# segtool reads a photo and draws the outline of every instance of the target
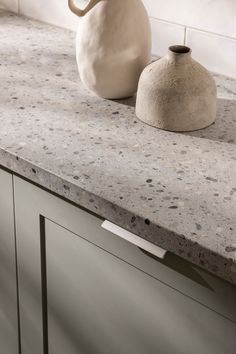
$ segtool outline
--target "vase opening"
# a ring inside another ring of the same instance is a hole
[[[170,62],[177,64],[184,64],[189,62],[189,58],[191,57],[191,50],[189,47],[181,45],[172,45],[174,46],[170,46],[169,49],[167,57]]]
[[[189,47],[181,45],[174,45],[169,47],[169,51],[173,52],[171,53],[180,54],[186,54],[191,52],[191,49]]]

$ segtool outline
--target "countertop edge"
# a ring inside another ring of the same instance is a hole
[[[100,217],[108,220],[150,242],[178,256],[224,280],[236,285],[236,266],[232,260],[225,258],[218,254],[188,239],[183,235],[178,234],[129,211],[113,203],[78,186],[47,170],[1,148],[0,149],[0,165],[15,174],[55,194]]]

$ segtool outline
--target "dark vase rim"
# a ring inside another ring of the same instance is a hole
[[[175,54],[187,54],[191,52],[191,49],[189,47],[182,45],[174,45],[169,47],[169,51]]]

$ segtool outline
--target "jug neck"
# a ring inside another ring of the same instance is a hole
[[[180,45],[174,45],[176,46],[171,46],[169,47],[167,57],[169,61],[173,63],[180,64],[188,62],[191,58],[191,52],[192,52],[190,48],[186,46]]]

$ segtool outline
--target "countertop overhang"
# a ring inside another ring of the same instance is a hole
[[[236,80],[214,74],[218,88],[218,110],[216,123],[207,129],[192,133],[180,134],[157,130],[142,123],[136,118],[134,109],[135,98],[119,101],[106,100],[96,97],[86,90],[79,80],[75,57],[75,33],[13,15],[2,11],[0,17],[0,165],[110,221],[236,285]]]

